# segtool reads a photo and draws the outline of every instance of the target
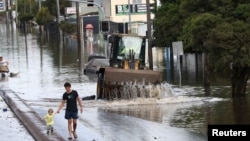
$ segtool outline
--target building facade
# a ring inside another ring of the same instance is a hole
[[[147,18],[146,17],[146,0],[102,0],[103,8],[104,6],[105,15],[105,19],[108,20],[115,22],[129,22],[129,15],[131,19],[131,22],[138,21],[146,22]],[[153,8],[154,0],[150,0],[150,7]],[[154,14],[152,13],[151,12],[151,16],[152,20],[154,18]]]
[[[113,22],[122,23],[128,23],[129,32],[134,33],[138,33],[140,29],[140,27],[145,27],[144,25],[146,24],[147,20],[147,9],[146,0],[102,0],[103,8],[104,6],[105,16],[105,20],[108,20]],[[150,0],[150,9],[153,9],[154,7],[154,0]],[[154,14],[151,11],[151,19],[155,18],[154,17]]]
[[[124,23],[128,24],[128,28],[129,32],[134,33],[142,33],[141,31],[145,30],[145,25],[147,21],[147,9],[146,0],[86,0],[86,2],[92,2],[98,5],[98,6],[95,5],[89,6],[85,3],[81,4],[81,11],[80,13],[85,15],[90,12],[99,11],[100,20],[104,20],[109,21],[116,23]],[[155,0],[150,0],[150,8],[153,9]],[[154,15],[151,11],[151,19],[153,19]]]

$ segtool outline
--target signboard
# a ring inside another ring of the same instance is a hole
[[[147,8],[146,4],[133,4],[127,5],[129,4],[126,4],[122,5],[115,5],[116,7],[116,15],[128,15],[129,13],[129,8],[130,10],[130,14],[146,14],[147,10]],[[150,10],[153,10],[154,6],[154,4],[150,4]]]
[[[176,56],[183,55],[183,45],[182,41],[176,41],[178,42],[174,42],[172,43],[173,51],[173,55]]]
[[[0,1],[0,11],[4,11],[5,9],[4,2],[2,1]]]
[[[116,14],[119,15],[127,15],[129,13],[129,9],[128,5],[116,5]],[[131,7],[130,6],[130,8],[131,8]],[[131,9],[130,10],[131,12]]]
[[[146,4],[137,4],[136,7],[135,12],[138,13],[146,13],[147,12],[147,8]],[[150,10],[151,8],[153,6],[150,6]]]
[[[135,4],[141,4],[142,2],[142,0],[133,0],[132,3]]]
[[[65,8],[66,10],[66,14],[76,14],[76,7],[67,7]]]

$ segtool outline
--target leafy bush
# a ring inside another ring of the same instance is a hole
[[[42,7],[38,13],[37,13],[35,17],[35,21],[36,21],[38,25],[44,25],[49,23],[53,21],[53,18],[51,14],[49,13],[48,8],[44,7]]]
[[[25,14],[19,14],[18,18],[19,20],[24,22],[25,21],[29,21],[33,19],[35,17],[33,15],[28,13],[23,13]]]
[[[68,34],[72,34],[76,33],[77,29],[77,25],[73,23],[65,22],[67,21],[62,21],[59,25],[59,26],[62,30],[63,32]]]

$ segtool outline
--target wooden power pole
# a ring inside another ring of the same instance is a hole
[[[76,14],[77,18],[76,16],[77,20],[77,37],[78,51],[78,61],[79,65],[78,63],[79,67],[79,70],[82,70],[82,66],[81,68],[82,64],[82,52],[81,37],[81,28],[80,21],[79,6],[79,2],[76,2]]]
[[[151,19],[150,12],[151,14],[150,9],[150,0],[146,0],[147,12],[147,36],[146,34],[148,41],[148,52],[149,68],[151,70],[153,70],[153,63],[152,48],[152,43],[151,28]]]

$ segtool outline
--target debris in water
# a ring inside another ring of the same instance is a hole
[[[3,112],[7,112],[8,111],[7,108],[3,108]]]

